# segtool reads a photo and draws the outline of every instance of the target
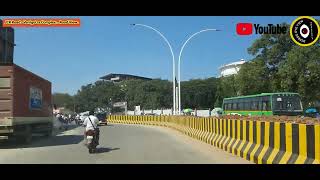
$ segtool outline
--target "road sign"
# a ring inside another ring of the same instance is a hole
[[[113,107],[123,107],[127,105],[127,102],[117,102],[113,104]]]

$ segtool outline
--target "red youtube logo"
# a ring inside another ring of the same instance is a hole
[[[236,31],[238,35],[248,35],[252,34],[253,28],[253,24],[251,23],[238,23],[236,26]]]

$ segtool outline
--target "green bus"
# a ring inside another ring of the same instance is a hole
[[[223,103],[223,114],[226,115],[234,114],[247,115],[263,115],[267,116],[276,115],[283,115],[294,116],[303,114],[303,110],[300,96],[298,93],[283,92],[279,93],[265,93],[254,95],[234,97],[228,98],[224,98]]]

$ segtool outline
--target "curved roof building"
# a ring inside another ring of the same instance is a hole
[[[228,76],[232,75],[237,74],[240,69],[241,65],[242,65],[247,62],[243,59],[242,59],[239,61],[227,64],[224,65],[219,68],[220,73],[220,77],[224,76]]]

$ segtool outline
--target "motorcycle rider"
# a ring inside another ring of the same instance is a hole
[[[80,125],[80,115],[78,114],[77,113],[75,117],[76,123],[76,124]]]
[[[70,114],[69,113],[68,118],[69,124],[73,123],[72,122],[72,115]]]
[[[100,131],[98,127],[99,121],[97,117],[95,116],[94,115],[94,111],[90,111],[89,114],[89,116],[85,118],[84,123],[83,121],[83,126],[85,126],[85,130],[84,134],[85,140],[86,138],[87,133],[90,129],[91,130],[95,131],[96,135],[96,142],[98,146],[99,144],[99,137]]]

